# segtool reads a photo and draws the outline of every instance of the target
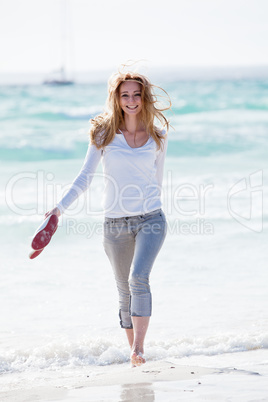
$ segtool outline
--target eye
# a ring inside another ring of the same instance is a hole
[[[123,95],[120,96],[126,98],[129,96],[127,94],[123,94]]]
[[[141,97],[141,96],[140,92],[139,94],[135,94],[136,97]]]

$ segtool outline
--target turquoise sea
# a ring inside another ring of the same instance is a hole
[[[160,77],[156,83],[169,93],[173,106],[167,114],[173,127],[170,131],[163,187],[163,207],[168,220],[168,235],[151,275],[151,285],[153,297],[153,313],[146,343],[147,360],[167,359],[185,364],[205,365],[212,367],[235,367],[247,373],[258,372],[260,377],[248,376],[243,378],[250,385],[249,398],[242,401],[263,400],[268,373],[268,299],[267,240],[268,218],[267,200],[268,192],[268,78],[235,79],[183,79],[165,80]],[[79,171],[87,150],[89,119],[103,110],[106,98],[107,82],[101,82],[60,87],[38,85],[1,85],[0,90],[0,192],[1,273],[0,290],[0,378],[2,391],[20,387],[22,383],[50,381],[54,372],[72,378],[82,368],[93,375],[97,366],[127,364],[129,353],[125,336],[118,324],[117,295],[111,268],[102,248],[102,219],[101,200],[103,188],[100,165],[89,192],[66,212],[51,243],[37,259],[29,260],[31,237],[43,218],[43,214],[57,202]],[[259,399],[253,397],[258,386]]]

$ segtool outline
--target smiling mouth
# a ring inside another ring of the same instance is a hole
[[[126,106],[127,108],[131,110],[136,110],[134,109],[138,108],[138,105],[134,106]]]

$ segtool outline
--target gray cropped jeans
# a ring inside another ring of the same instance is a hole
[[[152,212],[142,215],[118,218],[105,218],[104,225],[104,248],[107,255],[113,268],[117,287],[119,294],[119,309],[120,323],[122,328],[132,328],[131,316],[151,316],[152,306],[152,299],[149,282],[149,276],[156,257],[164,241],[167,229],[166,217],[160,208]]]

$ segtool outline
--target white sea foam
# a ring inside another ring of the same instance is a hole
[[[74,342],[65,340],[57,341],[53,341],[42,346],[23,349],[18,348],[0,355],[0,373],[4,373],[21,372],[31,370],[56,370],[61,367],[68,367],[72,368],[92,365],[97,366],[119,364],[129,361],[129,348],[124,344],[118,344],[118,340],[101,338],[93,339],[83,337],[82,339]],[[245,335],[239,334],[226,333],[205,338],[199,337],[183,337],[165,341],[149,340],[146,345],[146,357],[148,361],[166,359],[180,359],[185,357],[198,356],[212,356],[230,353],[234,353],[268,348],[268,335],[258,333]]]

